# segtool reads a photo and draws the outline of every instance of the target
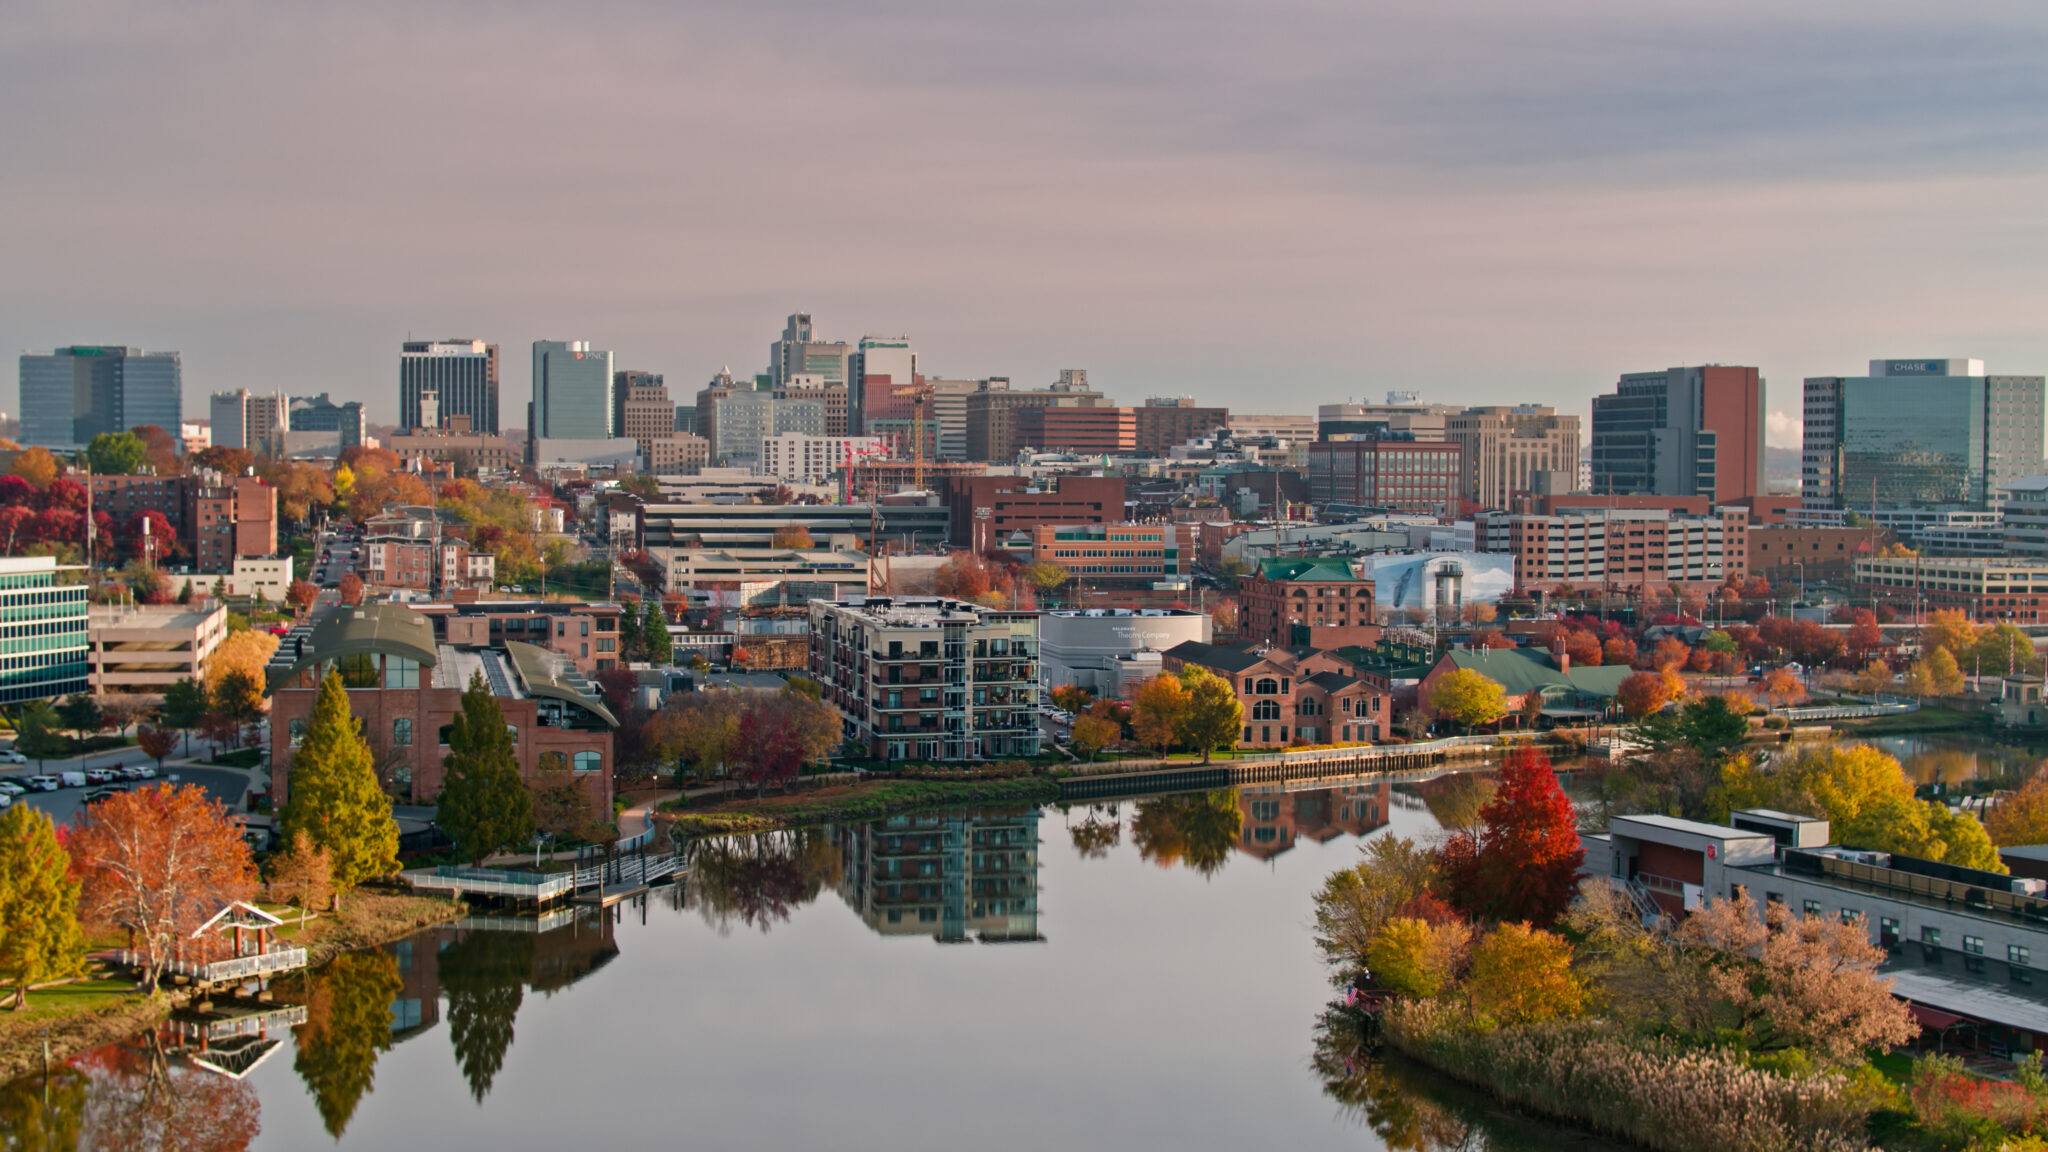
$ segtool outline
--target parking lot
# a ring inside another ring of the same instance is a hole
[[[86,796],[104,787],[138,788],[160,783],[194,784],[205,788],[210,795],[236,812],[244,810],[251,784],[257,777],[253,772],[237,769],[170,765],[156,779],[116,781],[113,785],[89,785],[85,787],[64,787],[52,792],[29,792],[12,800],[43,810],[59,823],[69,823],[83,805]],[[20,783],[37,774],[59,775],[54,764],[48,773],[39,773],[34,766],[11,766],[0,778]]]

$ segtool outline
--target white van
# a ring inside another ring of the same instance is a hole
[[[60,773],[59,778],[62,787],[85,787],[87,783],[86,774],[82,771],[68,771]]]

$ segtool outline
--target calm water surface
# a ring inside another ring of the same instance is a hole
[[[1433,835],[1436,809],[1455,822],[1461,786],[1327,782],[1311,789],[1251,788],[1086,807],[933,816],[701,845],[688,882],[611,912],[565,915],[543,932],[462,927],[432,931],[278,987],[280,1001],[306,1020],[197,1055],[161,1037],[90,1053],[44,1085],[39,1077],[0,1090],[0,1120],[25,1148],[131,1148],[174,1133],[177,1146],[289,1150],[428,1147],[448,1152],[682,1144],[699,1148],[984,1149],[1295,1149],[1606,1147],[1509,1115],[1425,1072],[1346,1061],[1347,1051],[1318,1044],[1316,1021],[1331,992],[1309,934],[1313,891],[1372,834]]]

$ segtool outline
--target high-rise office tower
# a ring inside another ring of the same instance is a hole
[[[1681,496],[1706,495],[1718,502],[1732,502],[1765,494],[1763,445],[1765,382],[1755,367],[1708,365],[1621,375],[1615,393],[1593,397],[1591,446],[1592,490],[1595,494]]]
[[[853,349],[844,341],[825,342],[815,339],[811,316],[807,314],[792,314],[788,318],[782,338],[771,345],[769,375],[771,387],[787,387],[791,377],[799,375],[817,377],[827,385],[847,386],[849,378],[849,367]]]
[[[22,445],[64,449],[80,447],[100,433],[121,431],[152,424],[175,436],[182,423],[182,372],[179,352],[150,352],[122,346],[68,346],[46,354],[25,354],[20,357],[20,437]]]
[[[252,394],[245,388],[231,392],[215,393],[209,398],[214,446],[242,449],[260,455],[281,455],[285,450],[285,434],[290,428],[290,402],[283,393]]]
[[[1575,415],[1559,415],[1553,408],[1535,405],[1474,407],[1447,418],[1446,439],[1461,446],[1465,474],[1464,497],[1480,508],[1507,509],[1512,494],[1531,491],[1537,472],[1563,472],[1569,476],[1567,483],[1576,484],[1581,452],[1580,418]]]
[[[438,341],[407,341],[402,345],[400,380],[400,430],[424,427],[447,427],[452,416],[468,416],[471,432],[494,435],[499,432],[499,346],[479,340],[453,339]],[[419,397],[424,390],[438,393],[438,414],[435,423],[422,420]]]
[[[891,426],[907,422],[911,416],[911,404],[917,381],[917,362],[915,353],[907,337],[881,337],[870,335],[862,337],[853,356],[848,378],[850,431],[861,434],[875,434],[871,424],[880,423]]]
[[[587,341],[541,341],[532,343],[532,379],[533,399],[529,416],[529,439],[603,439],[615,436],[613,395],[614,375],[612,352],[592,349]],[[445,413],[448,402],[445,392],[441,403]]]
[[[675,406],[661,374],[634,370],[623,370],[616,373],[614,379],[614,423],[615,435],[636,440],[643,455],[648,454],[652,440],[672,438],[676,430]]]
[[[1987,375],[1982,361],[1971,359],[1872,360],[1864,377],[1816,377],[1805,380],[1801,503],[1815,509],[1930,508],[1987,509],[2003,501],[2003,486],[2040,470],[2048,424],[2048,377]]]

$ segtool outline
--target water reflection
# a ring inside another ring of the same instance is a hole
[[[381,950],[340,955],[304,979],[305,1022],[297,1028],[294,1068],[313,1098],[327,1132],[339,1140],[361,1099],[372,1089],[378,1056],[392,1046],[398,1003],[406,989],[393,953]]]
[[[1972,736],[1932,734],[1928,735],[1872,738],[1867,742],[1898,758],[1909,779],[1919,786],[1979,784],[1984,787],[2017,787],[2045,762],[2042,748],[1991,742]]]
[[[794,909],[815,901],[824,890],[838,887],[843,870],[841,852],[828,829],[816,828],[701,840],[691,845],[687,858],[689,872],[684,882],[685,904],[696,909],[707,923],[725,935],[735,923],[764,932],[789,919]]]
[[[454,1054],[475,1101],[483,1103],[514,1039],[514,1021],[524,999],[525,984],[533,970],[537,936],[521,933],[470,933],[451,942],[440,951],[438,963],[441,986],[448,1000],[447,1017]]]
[[[1038,809],[1010,813],[901,816],[842,829],[840,835],[844,868],[839,894],[869,928],[882,935],[926,935],[939,942],[1029,942],[1042,940],[1038,927]]]
[[[95,1149],[147,1149],[165,1152],[237,1152],[248,1147],[259,1131],[260,1102],[254,1088],[246,1082],[184,1061],[173,1060],[161,1038],[153,1033],[135,1041],[94,1050],[73,1062],[72,1068],[83,1075],[83,1104],[77,1119],[78,1147]]]

